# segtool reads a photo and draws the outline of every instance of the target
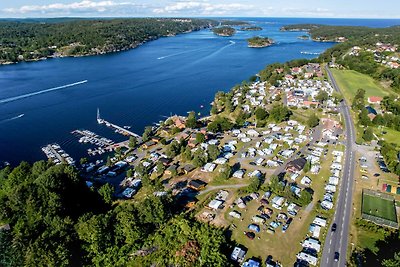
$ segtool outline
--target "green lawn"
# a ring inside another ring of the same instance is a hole
[[[380,96],[382,97],[388,95],[388,91],[372,78],[367,75],[355,71],[349,70],[342,70],[332,69],[332,72],[343,94],[347,101],[351,102],[358,89],[363,88],[366,92],[366,97],[373,96]]]
[[[363,213],[381,218],[392,221],[397,222],[396,212],[395,209],[394,202],[392,201],[373,196],[365,194],[363,194],[363,198],[362,211]]]
[[[400,147],[400,140],[399,135],[400,137],[400,132],[386,127],[377,128],[379,127],[374,127],[374,131],[376,135],[380,138],[382,138],[386,141],[390,143],[393,143]],[[383,134],[383,132],[386,132],[386,134]]]

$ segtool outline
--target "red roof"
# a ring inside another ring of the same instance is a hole
[[[372,96],[368,98],[368,101],[372,103],[376,103],[381,101],[384,99],[381,97],[376,96]]]

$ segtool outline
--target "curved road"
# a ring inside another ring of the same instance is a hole
[[[352,201],[355,161],[355,154],[354,150],[355,146],[355,140],[354,123],[351,116],[349,107],[345,101],[342,101],[339,107],[344,118],[346,130],[345,133],[346,138],[345,145],[346,146],[345,159],[340,188],[336,203],[336,207],[333,222],[337,224],[337,228],[335,232],[332,232],[330,227],[327,234],[323,250],[321,261],[321,266],[325,267],[336,266],[342,267],[346,265],[349,230],[352,208]],[[329,68],[326,66],[326,70],[333,86],[336,91],[341,92]],[[334,257],[335,252],[339,252],[339,260],[335,262]]]

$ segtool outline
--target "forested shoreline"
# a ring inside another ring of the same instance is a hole
[[[50,21],[0,21],[0,64],[8,64],[26,61],[34,61],[49,58],[71,56],[78,56],[95,55],[108,53],[122,51],[134,48],[148,41],[154,40],[159,38],[199,30],[217,25],[217,21],[206,19],[151,18],[135,18],[133,19],[97,19],[89,20],[87,19]]]

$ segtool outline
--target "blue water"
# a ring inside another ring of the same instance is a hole
[[[374,27],[384,27],[400,24],[400,20],[301,19],[249,18],[247,20],[264,28],[261,32],[239,32],[233,37],[217,37],[207,30],[157,40],[130,51],[99,56],[55,59],[45,61],[4,66],[0,67],[0,159],[16,163],[22,160],[32,161],[45,158],[40,148],[48,143],[57,142],[76,159],[87,155],[85,151],[89,147],[78,143],[76,138],[70,132],[76,129],[87,129],[121,142],[124,138],[104,126],[96,125],[96,109],[99,107],[103,118],[120,125],[131,125],[134,132],[141,133],[146,125],[151,125],[171,114],[185,115],[191,109],[206,115],[209,109],[209,104],[218,90],[226,91],[236,84],[249,78],[270,63],[287,61],[292,59],[316,57],[300,52],[320,53],[333,45],[332,43],[319,43],[297,39],[304,33],[278,31],[281,26],[294,23],[315,23],[341,25],[362,25]],[[272,47],[261,49],[251,49],[247,47],[246,39],[255,35],[269,36],[278,43]],[[69,85],[86,80],[88,81],[74,86]]]

